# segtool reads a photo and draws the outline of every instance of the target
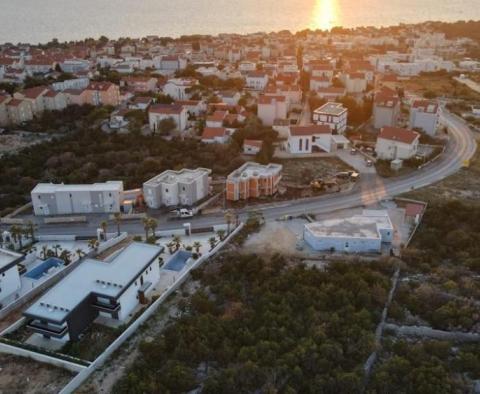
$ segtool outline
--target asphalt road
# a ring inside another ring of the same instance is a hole
[[[318,197],[281,202],[244,208],[236,212],[241,219],[245,219],[251,211],[261,212],[266,220],[274,220],[285,215],[299,215],[305,213],[312,213],[316,214],[332,212],[338,210],[371,204],[406,192],[433,184],[456,172],[462,167],[464,162],[474,155],[477,145],[472,133],[468,126],[454,115],[444,111],[441,115],[441,122],[448,126],[450,137],[444,154],[438,159],[412,174],[404,177],[398,177],[391,179],[384,179],[372,174],[363,176],[363,180],[357,184],[353,190],[347,193],[326,195]],[[89,223],[50,225],[39,224],[37,234],[72,234],[83,236],[96,234],[99,223],[105,219],[100,216],[90,217]],[[226,222],[223,213],[207,215],[201,215],[184,221],[167,221],[165,217],[158,218],[158,230],[164,230],[182,227],[184,223],[191,223],[193,228],[207,227]],[[131,234],[144,234],[143,224],[139,221],[124,221],[121,227],[123,231],[127,231]],[[115,226],[112,222],[108,231],[114,231]]]

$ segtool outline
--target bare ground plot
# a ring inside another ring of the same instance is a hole
[[[11,394],[51,394],[58,393],[68,382],[73,376],[70,372],[32,360],[11,355],[0,354],[0,392]]]
[[[424,95],[426,92],[430,92],[437,96],[452,95],[459,98],[480,100],[480,95],[466,86],[461,84],[454,80],[452,76],[448,75],[425,75],[411,78],[403,83],[405,91],[413,92],[420,95]]]
[[[312,178],[319,178],[332,177],[337,173],[352,170],[352,168],[336,157],[321,157],[323,158],[303,159],[292,159],[282,160],[278,162],[283,165],[283,180],[287,182],[302,183],[308,184]]]
[[[442,181],[425,188],[424,188],[407,193],[407,196],[413,198],[425,201],[441,200],[455,198],[468,201],[478,202],[480,195],[480,153],[478,149],[474,157],[470,162],[469,166],[462,169],[458,172]]]

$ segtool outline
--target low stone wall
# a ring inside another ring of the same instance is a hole
[[[44,223],[47,224],[53,224],[72,223],[83,223],[87,222],[87,220],[86,216],[68,216],[66,217],[50,217],[44,218]]]
[[[61,368],[66,369],[73,372],[80,373],[87,369],[87,367],[79,364],[57,358],[44,354],[39,353],[22,348],[10,345],[0,342],[0,352],[19,356],[28,358],[57,367]]]
[[[385,330],[393,331],[396,335],[403,336],[408,336],[425,338],[425,337],[433,339],[457,342],[480,342],[480,334],[476,333],[437,330],[427,326],[401,326],[394,324],[385,324]]]

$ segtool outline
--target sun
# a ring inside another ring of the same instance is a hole
[[[331,29],[332,27],[340,25],[339,21],[338,8],[337,0],[316,0],[312,18],[312,28],[316,29],[327,30]]]

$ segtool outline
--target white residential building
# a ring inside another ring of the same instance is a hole
[[[246,87],[252,89],[252,90],[263,91],[267,85],[269,80],[268,76],[269,75],[264,72],[260,71],[252,71],[247,74],[246,79]]]
[[[375,150],[379,158],[384,160],[409,159],[416,155],[419,143],[420,134],[411,130],[393,127],[383,127],[377,139]]]
[[[258,116],[262,121],[264,125],[268,126],[272,126],[276,119],[287,119],[287,101],[285,96],[269,96],[261,95],[258,100],[258,104],[257,108],[258,110]]]
[[[318,152],[331,152],[340,149],[346,149],[349,145],[349,141],[343,135],[333,135],[331,128],[327,125],[305,125],[303,126],[290,126],[287,140],[285,144],[285,149],[292,154],[308,154]]]
[[[316,124],[321,125],[328,125],[335,134],[342,134],[346,131],[347,123],[348,110],[340,103],[333,102],[329,102],[314,110],[313,115],[313,120]]]
[[[396,127],[400,116],[400,99],[396,96],[379,93],[375,95],[373,107],[373,122],[374,128],[379,129],[387,126],[392,127]]]
[[[174,120],[177,128],[181,133],[186,129],[187,125],[187,112],[186,108],[181,105],[173,104],[157,104],[150,106],[148,113],[150,129],[153,132],[159,131],[159,125],[162,120],[170,118]]]
[[[211,170],[204,168],[197,168],[196,170],[184,169],[179,171],[167,170],[144,183],[143,186],[144,199],[148,207],[154,209],[158,209],[163,206],[179,206],[177,205],[191,206],[208,196],[210,192],[210,178]]]
[[[189,90],[199,82],[195,79],[189,78],[174,78],[167,81],[163,88],[163,93],[170,96],[175,100],[185,100],[189,99],[191,95],[190,96]]]
[[[393,238],[393,226],[387,212],[380,210],[364,210],[362,215],[355,215],[351,217],[325,220],[306,224],[304,228],[304,241],[313,249],[317,251],[326,251],[352,253],[379,253],[382,247],[382,243],[391,243]]]
[[[439,105],[435,102],[424,100],[415,100],[410,108],[409,129],[418,129],[422,131],[431,136],[433,136],[436,134],[439,117]]]
[[[160,271],[159,256],[162,252],[162,248],[157,246],[143,243],[131,243],[110,261],[103,261],[87,258],[71,272],[30,306],[23,314],[28,320],[27,327],[48,339],[52,338],[62,341],[77,341],[82,333],[99,316],[114,321],[127,322],[132,317],[136,307],[140,304],[147,304],[149,296],[154,289],[160,278]]]
[[[10,296],[20,290],[21,286],[21,282],[19,274],[18,265],[25,257],[21,254],[17,253],[7,250],[0,248],[0,308],[3,307],[3,301]]]
[[[31,192],[31,198],[35,215],[40,216],[97,213],[111,213],[120,212],[123,200],[123,182],[119,181],[111,181],[104,183],[100,183],[80,185],[72,185],[45,183],[39,183]]]

